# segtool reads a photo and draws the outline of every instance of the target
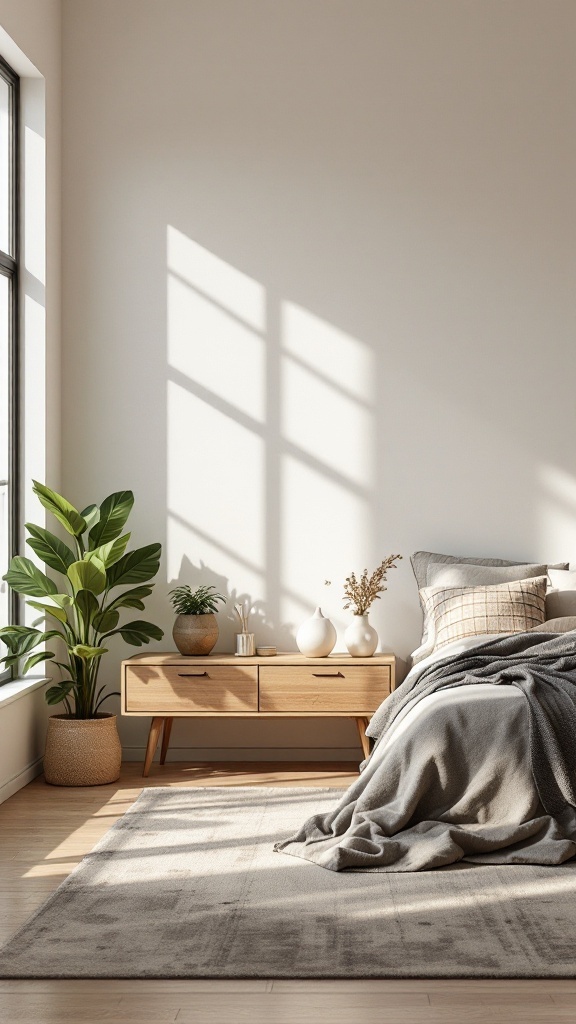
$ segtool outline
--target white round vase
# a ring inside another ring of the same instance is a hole
[[[310,658],[325,657],[329,655],[335,646],[337,635],[336,630],[331,621],[323,616],[321,609],[317,607],[312,617],[304,622],[299,628],[296,637],[297,646],[303,655]]]
[[[347,628],[344,635],[345,643],[349,653],[353,657],[371,657],[376,650],[378,643],[378,636],[377,632],[370,624],[368,620],[368,614],[362,615],[354,615],[352,623]]]

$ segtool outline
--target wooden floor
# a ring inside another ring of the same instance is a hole
[[[44,1024],[48,1022],[147,1022],[188,1024],[243,1024],[319,1024],[419,1024],[437,1022],[448,1024],[511,1022],[541,1024],[576,1021],[576,981],[444,981],[440,980],[358,981],[0,981],[0,1024]],[[161,769],[155,764],[147,781],[141,778],[141,765],[127,764],[117,784],[89,789],[66,789],[46,786],[39,778],[0,806],[0,940],[4,941],[60,882],[137,797],[143,786],[239,785],[346,786],[353,777],[346,765],[168,765]]]

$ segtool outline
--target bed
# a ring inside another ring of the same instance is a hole
[[[378,708],[367,731],[375,745],[359,776],[331,812],[308,819],[296,834],[275,847],[280,852],[303,858],[331,870],[416,871],[442,867],[464,861],[477,863],[558,865],[576,856],[576,619],[566,615],[551,621],[545,617],[551,578],[546,574],[503,583],[444,587],[420,588],[421,599],[432,613],[425,618],[423,642],[416,651],[416,661],[403,684]],[[516,605],[511,612],[506,594],[517,591],[528,610],[524,621]],[[454,627],[456,599],[469,608]],[[489,633],[489,626],[504,621],[514,627]],[[553,571],[567,573],[576,590],[576,575],[565,566]],[[476,614],[486,594],[491,606]],[[439,600],[430,602],[430,588],[439,592]],[[492,615],[494,601],[505,615]],[[445,630],[445,608],[452,624]],[[527,627],[531,616],[540,620]],[[475,632],[481,619],[483,632]]]

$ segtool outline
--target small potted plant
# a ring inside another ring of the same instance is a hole
[[[382,561],[379,567],[369,576],[366,568],[359,579],[353,573],[346,579],[344,589],[344,608],[353,610],[354,620],[345,631],[344,638],[348,651],[352,657],[372,657],[378,645],[378,633],[368,622],[368,612],[374,601],[380,598],[380,594],[387,589],[385,585],[388,570],[396,567],[396,562],[401,559],[402,555],[392,555]]]
[[[173,638],[177,648],[181,654],[189,656],[198,656],[210,654],[220,634],[216,615],[219,601],[226,601],[225,597],[215,592],[215,587],[203,585],[192,591],[189,585],[182,585],[170,591],[170,598],[177,615],[173,629]]]
[[[98,685],[99,670],[110,639],[116,635],[135,647],[163,637],[163,631],[154,624],[139,619],[120,624],[123,609],[144,609],[144,600],[153,592],[149,582],[158,572],[161,549],[159,542],[127,552],[130,533],[122,533],[135,500],[131,491],[114,492],[98,506],[94,504],[80,512],[62,496],[34,480],[33,492],[72,538],[68,544],[44,528],[26,523],[28,545],[53,573],[48,577],[27,557],[15,556],[3,578],[14,591],[29,597],[27,604],[41,615],[35,626],[11,625],[0,629],[0,637],[10,652],[2,660],[6,666],[17,670],[24,658],[23,674],[41,662],[50,661],[59,668],[62,679],[45,691],[48,705],[64,704],[65,713],[49,717],[44,764],[45,780],[53,785],[84,786],[114,782],[120,775],[121,749],[114,715],[99,710],[108,698],[119,694],[106,692],[106,685]],[[47,618],[53,628],[35,628]],[[57,651],[44,649],[47,643]]]

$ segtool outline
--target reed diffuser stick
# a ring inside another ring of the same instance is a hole
[[[240,622],[241,630],[242,633],[248,633],[248,621],[250,610],[246,603],[244,604],[238,603],[234,605],[234,610]]]

